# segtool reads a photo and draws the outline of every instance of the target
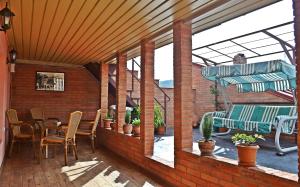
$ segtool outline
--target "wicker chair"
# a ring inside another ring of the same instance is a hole
[[[79,128],[76,133],[76,135],[82,136],[86,136],[90,137],[91,141],[91,145],[93,153],[95,152],[95,144],[96,132],[96,128],[99,122],[100,117],[101,113],[101,109],[98,109],[96,115],[95,120],[92,121],[82,120],[80,124],[80,128],[82,126],[88,125],[89,126],[88,128],[90,129],[83,129]]]
[[[31,123],[20,121],[19,120],[17,115],[17,111],[13,109],[8,109],[6,113],[10,129],[11,141],[9,153],[9,157],[11,156],[13,148],[15,142],[28,141],[32,141],[33,154],[34,153],[35,153],[35,138],[34,129]],[[31,132],[30,134],[24,133],[21,132],[21,127],[24,126],[29,127],[29,128]],[[33,155],[35,156],[35,154]]]
[[[78,111],[76,111],[72,113],[71,112],[68,124],[68,127],[66,132],[65,137],[60,136],[56,135],[50,135],[42,138],[41,141],[40,146],[39,161],[41,160],[43,147],[49,145],[57,145],[61,144],[64,145],[64,151],[65,151],[64,155],[65,161],[65,165],[67,165],[67,158],[68,146],[70,145],[72,146],[74,155],[76,160],[78,159],[76,146],[75,139],[75,134],[76,132],[82,116],[82,112]]]
[[[46,118],[44,113],[43,109],[39,108],[34,108],[30,109],[31,116],[32,118],[36,123],[39,126],[42,136],[44,135],[45,129],[52,129],[57,130],[58,127],[61,123],[58,118]]]

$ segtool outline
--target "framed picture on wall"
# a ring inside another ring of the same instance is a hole
[[[36,90],[49,91],[64,91],[64,73],[48,72],[37,72],[36,75]]]

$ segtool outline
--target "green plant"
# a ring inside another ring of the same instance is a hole
[[[134,107],[131,113],[131,118],[132,120],[136,119],[140,119],[140,106],[135,106],[137,107]]]
[[[125,122],[126,124],[130,124],[131,120],[131,111],[130,110],[126,110],[125,117]]]
[[[204,118],[204,122],[201,127],[202,129],[202,131],[203,137],[205,141],[209,141],[211,139],[213,128],[212,118],[211,116],[207,116]]]
[[[105,119],[113,119],[112,115],[108,112],[107,113]]]
[[[252,145],[256,143],[258,139],[265,140],[262,135],[254,134],[256,135],[250,135],[237,133],[233,137],[232,135],[232,140],[235,145],[241,144],[244,145]]]
[[[132,125],[135,126],[140,126],[140,119],[135,119],[132,121]]]
[[[157,128],[163,126],[164,126],[164,122],[162,112],[160,106],[157,104],[155,104],[154,107],[154,127]]]

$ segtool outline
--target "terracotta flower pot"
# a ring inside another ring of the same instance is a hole
[[[132,130],[132,124],[126,124],[124,125],[123,126],[123,130],[124,134],[131,134]]]
[[[112,121],[112,119],[103,119],[104,127],[104,128],[108,129],[111,128],[110,125]]]
[[[198,146],[201,152],[201,156],[212,156],[213,154],[213,153],[215,146],[215,142],[217,141],[213,140],[205,141],[206,140],[202,140],[198,141]]]
[[[237,145],[238,155],[238,163],[240,166],[249,167],[255,167],[256,165],[256,157],[257,151],[259,148],[259,146],[257,145],[249,145],[251,146],[245,145]]]
[[[165,127],[163,126],[159,126],[161,127],[156,128],[156,133],[159,135],[164,135],[165,133]]]
[[[138,137],[140,136],[140,126],[133,126],[133,132],[132,130],[133,136]]]
[[[115,130],[116,128],[116,122],[111,122],[110,124],[111,130]]]

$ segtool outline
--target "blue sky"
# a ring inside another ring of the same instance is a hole
[[[262,9],[258,10],[235,19],[224,23],[221,25],[194,35],[193,36],[193,48],[213,43],[230,38],[248,33],[266,28],[283,23],[288,22],[293,20],[292,0],[284,0],[277,3]],[[173,45],[171,44],[155,50],[155,78],[162,80],[173,80]],[[278,55],[270,56],[262,58],[261,60],[276,59],[280,58],[286,60],[286,56],[283,54]],[[141,58],[138,57],[135,59],[139,62]],[[193,57],[193,61],[200,61]]]

